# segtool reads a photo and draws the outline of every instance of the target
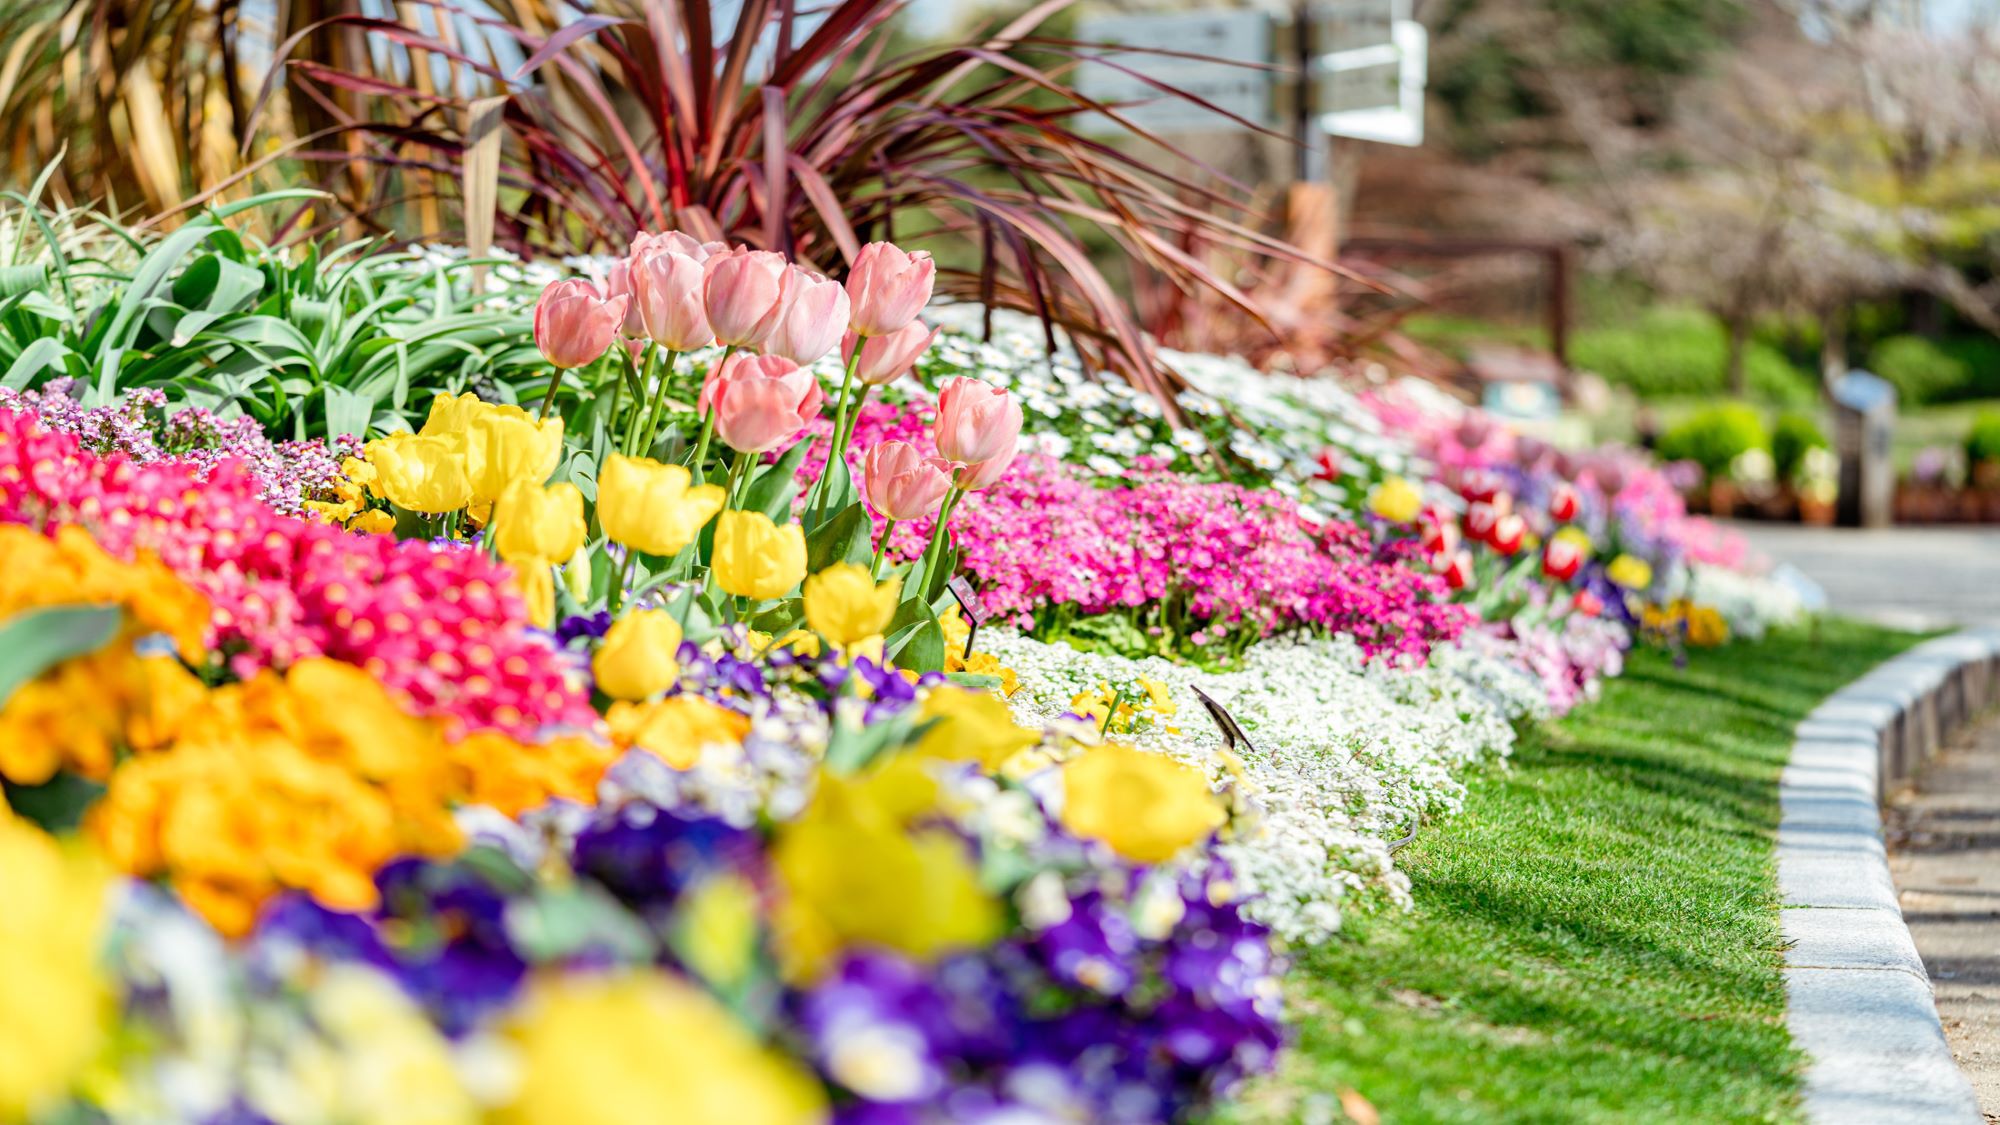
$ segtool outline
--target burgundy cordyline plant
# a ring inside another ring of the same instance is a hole
[[[683,0],[447,0],[404,7],[406,23],[343,12],[301,25],[282,43],[240,140],[247,153],[265,117],[310,106],[333,121],[272,154],[318,162],[321,185],[341,197],[346,220],[380,226],[459,187],[465,200],[501,200],[493,230],[496,241],[527,252],[622,251],[638,231],[679,229],[698,239],[777,252],[840,281],[874,240],[935,253],[940,294],[1026,311],[1068,328],[1087,357],[1158,393],[1167,388],[1130,310],[1071,229],[1088,226],[1115,239],[1134,272],[1213,292],[1255,320],[1262,313],[1188,245],[1227,245],[1284,260],[1309,260],[1285,241],[1262,233],[1247,189],[1209,168],[1186,180],[1164,170],[1190,162],[1160,157],[1168,146],[1070,85],[1081,61],[1117,52],[1035,33],[1071,0],[1045,1],[983,36],[907,50],[891,42],[889,25],[905,0],[838,0],[815,8],[790,0],[754,0],[727,7]],[[1086,114],[1116,123],[1142,144],[1115,145],[1072,127]],[[365,34],[376,51],[322,59],[329,45]],[[496,128],[501,136],[491,164],[460,156]],[[435,61],[451,78],[440,90],[430,78]],[[465,213],[469,234],[487,217]]]

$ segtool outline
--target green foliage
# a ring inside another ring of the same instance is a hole
[[[1331,1090],[1352,1087],[1395,1122],[1783,1121],[1796,1119],[1797,1057],[1787,1033],[1772,841],[1780,813],[1775,784],[1790,752],[1793,727],[1823,696],[1915,642],[1915,635],[1830,620],[1817,629],[1778,631],[1761,643],[1689,652],[1684,670],[1660,650],[1640,649],[1600,702],[1526,736],[1508,766],[1474,778],[1462,813],[1423,830],[1396,863],[1409,874],[1417,909],[1352,918],[1342,939],[1300,954],[1288,982],[1293,1009],[1308,1012],[1277,1077],[1251,1083],[1225,1117],[1236,1123],[1299,1121]]]
[[[0,264],[0,281],[13,289],[0,300],[0,385],[19,389],[71,376],[94,404],[136,387],[158,387],[173,406],[207,406],[225,417],[248,414],[277,440],[406,425],[421,418],[436,393],[476,388],[488,400],[518,401],[517,385],[544,380],[547,369],[533,345],[528,307],[534,295],[524,287],[474,301],[469,261],[427,264],[408,254],[370,254],[367,243],[282,253],[263,246],[223,222],[236,211],[296,195],[279,192],[198,216],[166,235],[137,235],[105,220],[68,218],[61,236],[27,197],[10,192],[0,222],[47,233]],[[518,266],[484,263],[517,277]],[[87,237],[72,237],[91,224],[101,229]]]
[[[1727,392],[1728,339],[1718,318],[1695,308],[1669,307],[1652,309],[1629,324],[1580,331],[1571,348],[1571,360],[1578,367],[1597,372],[1612,383],[1627,386],[1644,398],[1716,396]],[[1818,399],[1813,380],[1768,344],[1754,339],[1746,346],[1745,361],[1750,394],[1757,399],[1785,406],[1810,406]]]
[[[1463,360],[1472,344],[1499,343],[1546,349],[1549,345],[1547,332],[1541,324],[1504,323],[1481,318],[1432,313],[1409,316],[1399,324],[1400,330],[1412,339]]]
[[[1896,335],[1880,340],[1868,353],[1868,367],[1897,386],[1902,403],[1911,406],[2000,396],[2000,342],[1987,335],[1958,336],[1939,341],[1913,335]]]
[[[1829,448],[1829,443],[1817,420],[1813,415],[1796,411],[1789,411],[1779,415],[1772,428],[1771,447],[1777,478],[1782,481],[1791,479],[1807,451],[1816,448]]]
[[[1661,435],[1658,445],[1659,455],[1668,460],[1690,460],[1700,465],[1710,478],[1726,476],[1731,463],[1738,456],[1753,449],[1770,449],[1771,440],[1758,411],[1742,403],[1724,403],[1698,411]]]
[[[1983,410],[1974,417],[1965,440],[1966,459],[1969,466],[1984,463],[2000,463],[2000,410]]]

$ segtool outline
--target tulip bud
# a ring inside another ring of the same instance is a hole
[[[1499,521],[1513,510],[1511,498],[1503,494],[1483,500],[1473,502],[1468,508],[1464,522],[1467,538],[1475,542],[1490,543]]]
[[[534,338],[541,353],[554,366],[565,369],[579,367],[594,361],[608,349],[623,323],[629,303],[627,295],[607,299],[591,282],[581,279],[567,279],[549,283],[536,304],[533,323]]]
[[[498,556],[504,561],[524,565],[532,563],[553,566],[573,557],[581,547],[586,533],[583,496],[573,484],[562,482],[544,487],[528,478],[517,479],[495,502],[490,530]]]
[[[781,302],[788,263],[781,253],[736,248],[710,257],[704,263],[703,293],[707,319],[718,344],[747,347],[760,347],[773,326]]]
[[[846,287],[852,310],[854,332],[863,337],[885,336],[898,331],[914,321],[931,298],[935,279],[935,265],[927,252],[908,253],[884,241],[863,246],[848,275]]]
[[[862,337],[851,330],[846,334],[842,347],[843,358],[852,362],[857,346],[860,351],[860,360],[856,367],[856,378],[865,384],[873,386],[887,385],[913,369],[916,362],[935,340],[941,329],[928,328],[919,321],[914,320],[897,331],[883,336]]]
[[[724,490],[718,485],[692,485],[689,471],[680,465],[665,465],[649,459],[610,454],[601,468],[598,481],[597,516],[606,535],[612,540],[645,553],[671,558],[692,542],[725,502]]]
[[[1503,555],[1511,557],[1521,549],[1525,538],[1526,530],[1525,520],[1519,514],[1509,514],[1501,517],[1496,523],[1488,541],[1493,548]]]
[[[717,525],[711,569],[713,580],[726,593],[759,601],[780,598],[799,584],[805,575],[806,551],[802,529],[795,522],[779,526],[761,512],[730,510],[722,512]]]
[[[794,266],[786,272],[780,306],[763,344],[766,354],[783,357],[801,365],[808,365],[830,352],[848,330],[849,298],[840,284],[816,273]]]
[[[831,643],[844,648],[883,633],[895,614],[900,598],[901,578],[893,577],[878,584],[867,567],[842,562],[834,565],[806,579],[802,590],[805,619],[810,628]]]
[[[1580,498],[1576,488],[1566,483],[1558,483],[1553,488],[1548,505],[1549,515],[1556,521],[1567,522],[1576,518],[1580,511]]]
[[[1609,581],[1627,590],[1637,591],[1649,588],[1653,580],[1652,566],[1644,560],[1629,554],[1620,554],[1605,567],[1605,576]]]
[[[984,461],[959,467],[956,473],[954,482],[959,489],[967,492],[984,490],[1002,478],[1016,456],[1016,444],[1010,443],[1006,449]]]
[[[1340,463],[1337,452],[1331,446],[1323,449],[1315,456],[1316,469],[1313,475],[1314,479],[1331,483],[1338,480],[1341,474]]]
[[[1442,564],[1438,568],[1448,588],[1458,590],[1466,588],[1471,582],[1473,574],[1473,560],[1469,551],[1461,550],[1448,557],[1440,556],[1438,561]]]
[[[762,453],[777,448],[802,430],[819,412],[824,396],[814,375],[783,356],[740,353],[731,356],[712,373],[700,393],[698,405],[703,414],[713,410],[715,431],[725,444],[739,452]]]
[[[941,458],[923,458],[914,446],[902,441],[885,441],[870,449],[864,460],[863,476],[867,499],[876,511],[887,518],[900,521],[918,519],[936,512],[951,484],[952,464]]]
[[[1439,505],[1433,505],[1424,509],[1419,517],[1420,543],[1425,551],[1432,554],[1449,553],[1457,548],[1459,540],[1458,527],[1450,512]]]
[[[377,492],[406,510],[428,514],[438,514],[464,509],[472,500],[472,488],[466,472],[466,459],[457,441],[451,438],[400,433],[368,443],[364,450],[367,461],[377,469]]]
[[[674,244],[662,238],[640,248],[637,244],[629,261],[633,303],[642,334],[672,351],[683,352],[713,344],[716,339],[708,321],[704,293],[705,268],[701,257],[674,248]]]
[[[1559,535],[1549,540],[1544,549],[1542,566],[1543,574],[1557,582],[1568,582],[1580,571],[1586,553],[1573,539]]]
[[[472,420],[464,438],[467,471],[475,502],[492,502],[516,480],[525,479],[539,485],[553,473],[562,455],[563,422],[559,417],[541,420],[516,405],[487,406]]]
[[[1604,604],[1601,598],[1591,590],[1587,588],[1578,590],[1573,600],[1574,609],[1585,616],[1594,618],[1600,616],[1604,608]]]
[[[934,435],[940,456],[970,467],[1005,453],[1010,455],[1023,424],[1020,407],[1005,390],[975,379],[960,377],[951,380],[941,391]]]
[[[1491,501],[1501,494],[1505,484],[1498,475],[1488,470],[1469,470],[1464,475],[1460,484],[1460,494],[1469,502]]]
[[[671,687],[678,677],[677,655],[683,632],[673,617],[663,610],[634,610],[613,622],[592,658],[592,670],[599,691],[614,699],[636,701],[647,699]]]

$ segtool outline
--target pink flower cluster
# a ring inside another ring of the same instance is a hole
[[[456,731],[494,729],[531,739],[548,725],[589,725],[595,715],[551,645],[528,628],[525,606],[509,589],[507,568],[477,552],[351,532],[275,512],[259,498],[260,487],[243,461],[223,460],[203,479],[192,467],[169,460],[142,465],[123,453],[100,456],[82,448],[76,435],[52,433],[30,413],[0,409],[0,521],[46,526],[73,522],[88,528],[106,550],[123,557],[150,551],[211,601],[213,647],[226,654],[236,676],[322,654],[363,667],[419,714],[440,718]]]
[[[37,390],[17,391],[0,387],[0,408],[33,412],[47,430],[76,435],[84,449],[102,455],[121,453],[140,463],[171,460],[187,465],[203,480],[226,460],[240,460],[257,483],[260,499],[281,513],[302,514],[306,500],[332,500],[332,489],[340,477],[342,459],[359,454],[361,440],[351,436],[338,436],[330,443],[317,440],[271,442],[253,417],[220,418],[207,409],[191,406],[167,415],[165,394],[154,388],[137,388],[126,393],[116,405],[87,408],[70,396],[73,379],[62,377]]]
[[[1067,608],[1081,615],[1137,611],[1163,604],[1165,618],[1199,644],[1212,636],[1259,636],[1307,626],[1351,634],[1368,653],[1425,657],[1432,645],[1457,637],[1473,620],[1470,610],[1446,603],[1441,579],[1406,564],[1401,546],[1378,551],[1363,531],[1345,523],[1317,524],[1303,518],[1296,505],[1273,492],[1183,478],[1142,459],[1126,479],[1110,484],[1043,455],[1018,457],[992,488],[968,495],[951,519],[954,538],[987,612],[1027,628],[1049,610]],[[893,438],[931,453],[929,408],[882,406],[864,410],[856,426],[855,452]],[[899,523],[889,545],[895,554],[913,558],[929,538],[930,519]],[[808,479],[818,474],[810,463],[800,470]]]

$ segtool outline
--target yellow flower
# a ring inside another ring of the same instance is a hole
[[[374,486],[380,478],[376,468],[365,459],[349,456],[342,460],[341,472],[344,477],[356,485],[366,488]],[[356,496],[354,501],[359,502],[360,497]]]
[[[754,966],[760,919],[758,890],[740,875],[722,874],[708,877],[682,897],[678,929],[683,939],[680,944],[684,963],[705,980],[727,989],[742,982]]]
[[[0,909],[0,1120],[27,1120],[61,1096],[95,1052],[112,1011],[96,969],[104,917],[107,871],[95,857],[74,845],[64,845],[0,807],[0,879],[5,885],[5,907]]]
[[[721,513],[715,536],[712,574],[719,588],[729,594],[759,600],[779,599],[805,578],[806,550],[803,532],[795,522],[780,527],[762,513],[734,510]]]
[[[1203,838],[1224,822],[1225,814],[1200,771],[1163,755],[1115,743],[1090,749],[1063,765],[1063,825],[1076,836],[1102,841],[1123,857],[1141,863],[1162,863]]]
[[[539,628],[548,629],[553,627],[555,614],[554,582],[551,565],[541,561],[525,561],[514,565],[512,587],[523,597],[529,622]]]
[[[555,470],[562,453],[563,424],[559,417],[541,421],[518,406],[487,406],[471,419],[465,441],[467,472],[475,500],[491,501],[500,497],[514,482],[523,480],[539,485]]]
[[[897,576],[878,584],[867,567],[843,562],[834,565],[806,579],[803,585],[804,614],[808,625],[828,642],[844,648],[867,638],[882,634],[896,613],[902,581]]]
[[[750,729],[748,717],[694,696],[678,695],[646,703],[615,702],[608,710],[605,718],[615,744],[622,747],[637,746],[677,769],[686,770],[696,765],[706,747],[718,745],[740,745]]]
[[[1577,549],[1587,559],[1593,546],[1589,534],[1572,523],[1559,528],[1551,537],[1552,540],[1568,543]]]
[[[703,990],[659,970],[641,969],[609,974],[573,973],[534,980],[508,1031],[520,1059],[520,1081],[510,1103],[494,1116],[498,1125],[634,1125],[671,1120],[679,1125],[795,1125],[823,1121],[827,1113],[819,1083],[788,1057],[767,1048]]]
[[[354,514],[356,506],[349,503],[334,503],[319,501],[306,501],[303,506],[319,522],[330,524],[339,524]]]
[[[693,542],[705,524],[721,510],[725,497],[721,487],[709,484],[690,486],[691,476],[686,468],[612,453],[605,461],[598,479],[597,516],[606,535],[614,541],[650,554],[671,558]]]
[[[480,1119],[478,1106],[458,1075],[449,1044],[414,1001],[386,976],[355,963],[335,963],[325,966],[305,998],[314,1034],[287,1037],[274,1056],[259,1062],[312,1090],[313,1111],[319,1119],[362,1123],[419,1122],[425,1125],[473,1125]],[[273,1105],[258,1106],[281,1120],[300,1109],[295,1100],[302,1085],[286,1084]]]
[[[388,534],[394,530],[395,522],[394,518],[389,512],[379,509],[371,509],[360,513],[347,522],[347,526],[350,530],[367,534]]]
[[[436,396],[420,433],[424,436],[452,437],[465,435],[470,431],[473,421],[491,407],[470,391],[460,395],[441,393]]]
[[[393,503],[409,511],[436,514],[463,509],[472,499],[471,484],[466,473],[466,461],[459,439],[447,436],[422,436],[400,433],[368,443],[364,452],[378,472],[377,490]]]
[[[512,563],[540,562],[548,566],[559,565],[578,553],[586,534],[582,493],[572,484],[565,482],[544,486],[523,477],[507,487],[496,502],[490,529],[499,558]]]
[[[990,773],[1009,758],[1040,740],[1040,733],[1017,725],[1006,703],[987,692],[943,686],[933,689],[923,702],[919,717],[929,724],[911,750],[919,756],[977,762]]]
[[[1612,583],[1629,590],[1644,590],[1652,585],[1653,575],[1651,566],[1644,560],[1628,554],[1620,554],[1605,567],[1605,575]]]
[[[1013,669],[1001,663],[997,657],[988,652],[976,652],[967,660],[956,660],[957,667],[953,668],[948,666],[948,670],[964,672],[971,675],[991,676],[1000,680],[999,689],[1004,697],[1011,698],[1019,689],[1019,677]]]
[[[627,613],[611,625],[593,658],[592,667],[599,691],[614,699],[640,701],[668,689],[678,677],[677,651],[682,639],[682,630],[674,618],[664,610],[637,610]]]
[[[980,947],[998,936],[1004,921],[999,904],[983,889],[966,844],[949,830],[912,827],[912,822],[935,805],[935,789],[918,760],[899,755],[878,771],[854,779],[823,773],[812,804],[799,818],[779,828],[772,859],[784,891],[777,919],[785,971],[793,980],[813,980],[841,950],[854,945],[887,947],[926,961],[954,950]]]
[[[1392,523],[1405,524],[1414,520],[1422,508],[1423,500],[1420,490],[1405,478],[1391,475],[1370,490],[1367,503],[1372,513]]]
[[[449,754],[459,779],[457,787],[469,802],[490,807],[512,818],[558,797],[587,804],[593,803],[599,779],[619,754],[615,745],[580,735],[561,736],[540,744],[522,744],[499,732],[488,730],[471,734],[449,745]]]

